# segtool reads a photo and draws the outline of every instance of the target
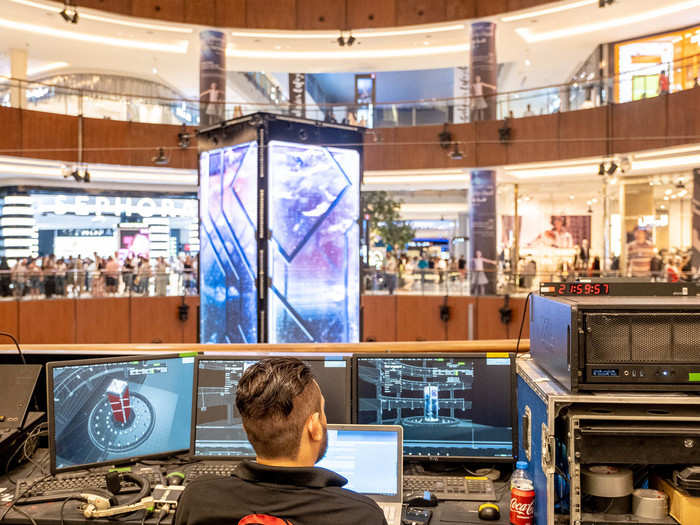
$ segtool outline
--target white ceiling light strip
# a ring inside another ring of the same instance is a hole
[[[501,18],[501,22],[511,22],[533,18],[565,11],[590,5],[597,4],[599,0],[581,0],[566,4],[524,13],[508,16]]]
[[[700,7],[700,0],[691,0],[657,9],[619,18],[612,19],[590,24],[576,25],[552,31],[540,33],[534,33],[528,28],[519,28],[515,30],[523,39],[530,43],[566,38],[577,35],[585,34],[610,29],[615,30],[622,26],[634,24],[677,13],[683,11]]]
[[[334,60],[368,58],[396,58],[441,55],[468,52],[470,48],[469,44],[460,44],[458,45],[412,48],[381,50],[365,50],[341,48],[333,51],[279,51],[257,50],[248,50],[229,47],[226,52],[227,57],[242,58],[276,59],[283,60]]]
[[[66,67],[69,65],[67,62],[55,62],[32,68],[27,70],[27,76],[34,76],[52,71]]]
[[[681,147],[662,150],[648,152],[636,153],[632,155],[634,159],[654,158],[676,154],[695,152],[700,150],[700,145],[695,145],[693,146]]]
[[[191,34],[193,29],[184,27],[172,26],[167,26],[159,24],[153,24],[133,21],[97,15],[79,10],[79,17],[82,19],[90,20],[142,29]],[[44,4],[30,0],[9,0],[15,3],[46,10],[57,14],[61,12],[61,7],[59,6]]]
[[[357,38],[372,38],[417,35],[424,35],[436,33],[465,30],[465,24],[453,24],[445,26],[427,26],[401,29],[381,30],[368,30],[352,31],[353,36]],[[268,31],[264,32],[256,31],[245,31],[237,30],[229,32],[232,36],[242,38],[289,39],[299,40],[308,39],[335,39],[339,33],[338,31]]]
[[[142,50],[168,52],[173,53],[186,54],[188,47],[188,42],[182,41],[172,44],[161,43],[111,37],[96,35],[75,31],[69,31],[4,19],[0,18],[0,27],[10,30],[16,30],[39,34],[39,35],[79,41],[89,43]]]

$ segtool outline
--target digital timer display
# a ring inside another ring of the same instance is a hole
[[[605,295],[609,295],[610,291],[610,285],[606,283],[587,283],[573,282],[571,283],[560,283],[555,285],[556,290],[555,291],[556,295],[592,296]]]

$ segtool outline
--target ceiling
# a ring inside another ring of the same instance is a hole
[[[0,0],[0,67],[0,74],[9,74],[9,48],[28,49],[30,71],[53,66],[60,72],[79,71],[120,73],[160,81],[190,96],[197,95],[198,69],[198,32],[202,27],[126,17],[82,8],[79,24],[68,24],[55,12],[61,7],[43,0]],[[512,64],[505,89],[523,88],[563,82],[600,42],[614,41],[700,23],[700,0],[616,0],[613,5],[600,9],[597,0],[569,0],[492,18],[497,24],[497,51],[499,62]],[[272,71],[336,72],[389,71],[446,68],[467,64],[469,57],[469,20],[433,25],[355,31],[356,43],[351,47],[338,47],[338,32],[226,30],[228,41],[228,69],[240,71]],[[571,6],[577,7],[556,12],[546,12]],[[521,14],[526,18],[511,20]]]

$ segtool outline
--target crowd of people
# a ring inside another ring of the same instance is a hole
[[[137,256],[130,254],[123,258],[116,252],[112,255],[104,257],[94,253],[92,257],[70,256],[66,258],[50,255],[34,258],[19,259],[11,266],[5,256],[0,261],[0,297],[28,298],[32,299],[58,297],[79,297],[85,295],[96,297],[122,294],[127,296],[132,294],[164,296],[168,294],[169,287],[185,294],[197,294],[197,257],[181,255],[168,261],[162,257],[152,260],[145,256]]]
[[[395,290],[410,291],[419,290],[427,284],[443,285],[446,281],[466,286],[468,277],[467,262],[464,256],[445,258],[425,253],[420,256],[410,256],[404,253],[396,255],[389,251],[384,258],[381,274],[384,286],[391,295]],[[472,265],[474,271],[471,285],[474,289],[472,293],[478,294],[485,278],[485,273],[484,263],[492,262],[481,257],[478,251],[479,257],[475,257]],[[370,283],[369,288],[377,288],[376,283]]]

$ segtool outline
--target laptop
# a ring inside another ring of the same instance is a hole
[[[401,426],[387,425],[336,425],[328,424],[328,447],[326,455],[316,466],[333,471],[348,479],[347,489],[368,496],[378,504],[384,513],[388,525],[401,525],[403,490],[403,430]]]

